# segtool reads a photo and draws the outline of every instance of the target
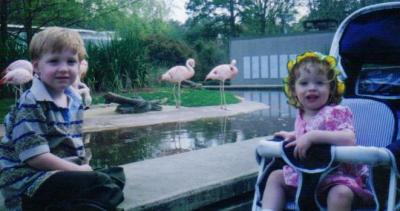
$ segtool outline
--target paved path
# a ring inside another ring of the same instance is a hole
[[[123,165],[128,181],[124,190],[125,200],[121,205],[125,210],[191,210],[220,201],[238,195],[255,190],[254,186],[258,169],[255,158],[255,149],[261,139],[265,139],[267,137],[261,137],[240,142],[227,144],[200,150],[137,162],[130,164]]]

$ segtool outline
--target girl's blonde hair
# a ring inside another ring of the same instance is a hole
[[[78,54],[79,61],[82,61],[86,56],[86,50],[84,46],[84,43],[79,33],[70,29],[58,27],[49,27],[44,30],[35,34],[30,42],[29,51],[31,59],[34,60],[40,59],[45,53],[54,52],[60,52],[67,49],[72,50],[73,52]]]
[[[335,58],[331,56],[327,56],[320,53],[314,52],[307,52],[297,56],[295,60],[290,60],[288,63],[288,76],[284,80],[284,91],[288,98],[288,104],[289,104],[297,108],[301,108],[301,105],[294,93],[295,93],[295,81],[299,78],[300,74],[300,70],[310,71],[314,71],[318,74],[326,74],[329,81],[330,89],[330,94],[327,103],[328,105],[333,104],[340,104],[345,87],[343,82],[339,80],[338,76],[340,73],[336,68],[336,62]]]

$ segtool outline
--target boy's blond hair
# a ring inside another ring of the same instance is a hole
[[[66,28],[56,27],[49,27],[44,30],[35,34],[32,39],[30,43],[29,52],[32,60],[36,60],[39,59],[46,53],[60,52],[66,49],[69,49],[77,53],[79,61],[82,61],[86,56],[86,50],[84,46],[84,43],[79,33],[75,31]]]

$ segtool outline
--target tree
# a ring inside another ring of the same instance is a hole
[[[109,0],[82,0],[78,1],[62,0],[22,0],[18,1],[10,1],[7,5],[10,12],[7,17],[7,24],[15,24],[24,26],[20,32],[26,32],[26,42],[28,45],[34,33],[42,27],[49,26],[59,26],[75,28],[110,29],[116,25],[118,18],[132,14],[133,9],[135,4],[143,0],[131,0],[127,1]]]
[[[238,36],[238,29],[237,25],[240,19],[240,14],[246,6],[247,0],[190,0],[187,5],[186,8],[189,14],[190,18],[189,22],[193,24],[200,23],[204,24],[209,23],[210,25],[219,26],[218,29],[220,26],[227,26],[226,28],[222,27],[222,29],[228,29],[220,32],[230,37],[234,37]]]
[[[291,0],[249,0],[247,4],[248,5],[242,13],[242,22],[247,29],[252,35],[252,30],[256,35],[261,35],[279,33],[287,33],[288,23],[295,21],[294,20],[294,16],[296,13],[295,7],[296,5],[295,1]]]
[[[7,31],[8,13],[8,0],[0,0],[0,48],[2,49],[6,49],[6,43],[8,38]],[[6,64],[4,63],[6,62],[5,59],[6,55],[4,54],[6,53],[5,50],[1,50],[0,57],[0,65]]]
[[[353,12],[359,8],[378,3],[388,2],[391,0],[307,0],[306,4],[310,12],[306,19],[308,20],[327,19],[332,19],[336,20],[340,22]]]

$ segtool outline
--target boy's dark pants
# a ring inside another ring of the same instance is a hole
[[[115,210],[118,204],[123,201],[123,195],[122,191],[123,185],[113,179],[108,175],[104,173],[95,171],[85,172],[69,171],[71,172],[57,172],[42,183],[42,184],[32,197],[23,196],[22,201],[22,206],[23,210],[32,211],[41,210],[55,210],[60,211],[69,210],[73,211],[85,210],[89,211],[94,210]]]

